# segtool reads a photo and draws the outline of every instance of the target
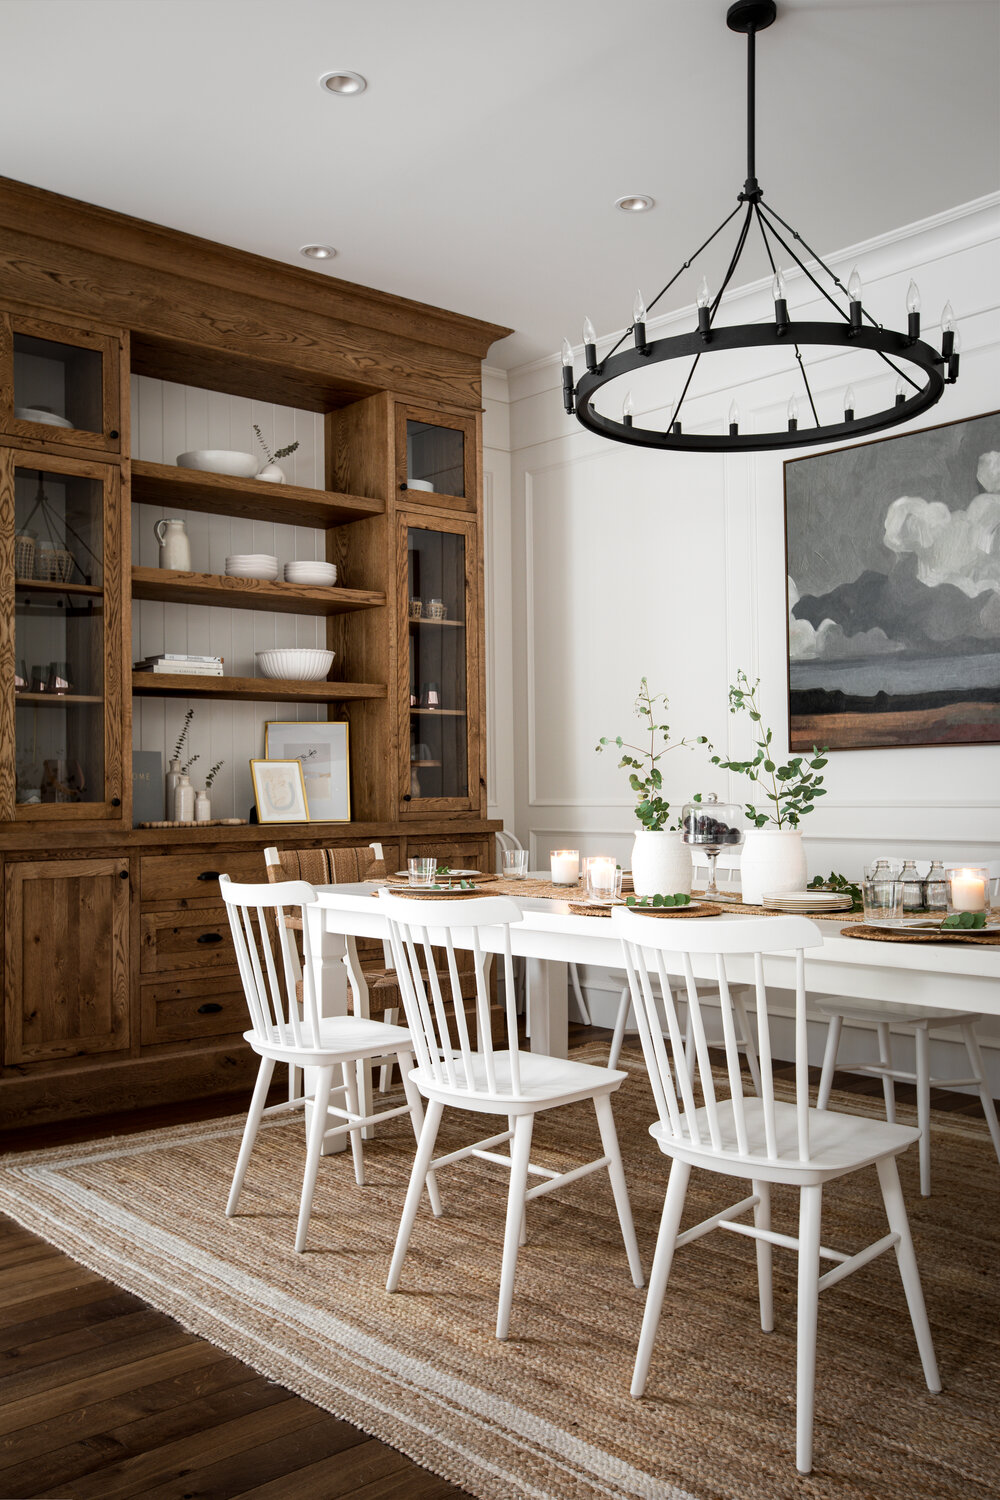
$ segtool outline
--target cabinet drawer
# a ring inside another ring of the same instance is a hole
[[[249,1015],[239,975],[234,972],[215,974],[210,978],[197,978],[183,974],[141,985],[141,1032],[143,1044],[174,1042],[203,1037],[234,1034],[250,1029]]]
[[[221,852],[207,849],[202,853],[142,857],[140,861],[140,898],[143,903],[173,903],[210,898],[219,899],[219,874],[226,873],[236,882],[266,882],[267,876],[262,849],[232,852]]]
[[[225,908],[221,905],[206,910],[162,912],[141,915],[141,949],[140,970],[145,974],[187,969],[216,969],[236,967],[236,958]]]

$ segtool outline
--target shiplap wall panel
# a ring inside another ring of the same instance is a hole
[[[132,457],[172,465],[180,453],[202,447],[258,452],[253,426],[257,422],[272,451],[298,440],[300,449],[280,463],[291,484],[323,489],[324,473],[323,416],[140,376],[132,376]],[[312,705],[212,702],[203,700],[141,698],[134,702],[134,748],[162,751],[165,769],[189,706],[195,709],[187,753],[199,755],[191,774],[196,787],[214,762],[225,761],[212,790],[213,816],[246,816],[253,799],[248,761],[264,753],[264,725],[268,719],[323,720],[325,709]],[[222,655],[227,675],[255,677],[255,652],[278,646],[324,647],[326,626],[322,619],[136,600],[133,606],[133,660],[162,651]],[[194,570],[222,574],[229,553],[272,552],[281,561],[325,558],[325,533],[295,526],[242,520],[179,509],[169,513],[155,506],[136,505],[133,512],[133,563],[157,567],[160,557],[153,529],[156,521],[170,513],[186,521]]]

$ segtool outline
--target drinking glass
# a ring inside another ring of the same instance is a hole
[[[862,885],[865,923],[881,925],[901,919],[903,912],[903,883],[898,877],[898,872],[886,861],[877,861],[875,865],[866,868]]]
[[[586,859],[584,873],[587,902],[604,903],[617,899],[621,894],[623,872],[614,858],[597,856]]]
[[[417,857],[408,859],[408,870],[409,886],[426,887],[433,885],[437,867],[437,860],[433,857]]]
[[[502,861],[502,870],[504,878],[511,879],[523,879],[527,876],[528,866],[528,851],[524,849],[503,850]]]

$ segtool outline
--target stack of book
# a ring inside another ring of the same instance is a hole
[[[223,676],[223,658],[219,656],[173,653],[158,653],[134,664],[134,670],[140,672],[151,672],[155,674],[180,675]]]

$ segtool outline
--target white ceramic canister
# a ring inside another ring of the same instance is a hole
[[[206,790],[202,789],[196,793],[194,805],[194,821],[200,823],[211,821],[211,804],[209,796]]]
[[[174,801],[173,820],[179,822],[194,822],[195,793],[188,774],[181,774],[175,790]]]
[[[639,896],[690,894],[692,885],[692,861],[689,847],[683,843],[680,831],[653,831],[641,829],[636,832],[632,856],[632,872],[634,891]]]
[[[159,519],[154,525],[154,532],[159,545],[159,566],[165,569],[181,571],[191,571],[191,555],[190,542],[183,519]]]
[[[764,895],[803,890],[807,884],[807,865],[801,834],[798,830],[773,828],[747,829],[741,860],[742,901],[749,904],[760,904]]]

